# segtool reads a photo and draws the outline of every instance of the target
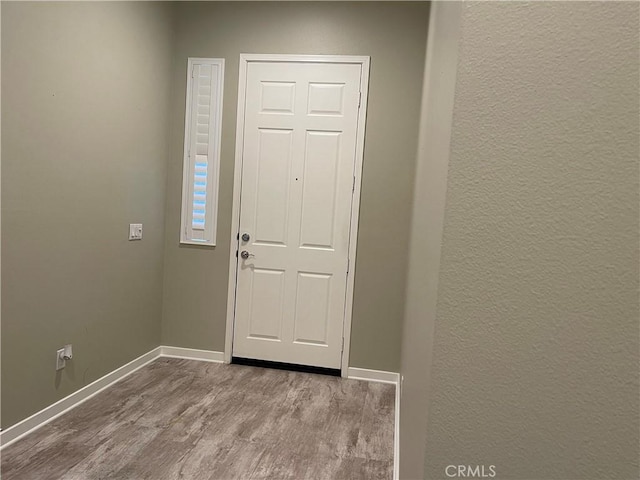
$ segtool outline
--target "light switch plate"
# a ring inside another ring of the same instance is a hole
[[[56,355],[56,371],[65,368],[66,362],[64,358],[64,348],[57,350]]]
[[[142,224],[130,224],[129,235],[129,240],[141,240],[142,238]]]

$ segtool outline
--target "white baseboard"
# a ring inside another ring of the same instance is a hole
[[[347,378],[352,379],[378,382],[383,383],[389,383],[397,385],[399,384],[399,374],[394,372],[381,371],[350,367],[349,366]]]
[[[10,427],[0,433],[0,450],[55,419],[70,410],[81,404],[103,390],[119,381],[157,358],[160,354],[160,347],[157,347],[115,370],[109,373],[51,405]]]
[[[395,387],[395,401],[394,442],[394,454],[393,477],[394,480],[399,480],[400,454],[399,450],[400,448],[400,416],[401,390],[402,383],[401,380],[402,377],[398,374],[398,378],[399,380]]]
[[[160,346],[160,356],[165,357],[187,359],[212,362],[217,363],[224,363],[224,353],[216,351],[202,350],[178,347],[166,346]]]

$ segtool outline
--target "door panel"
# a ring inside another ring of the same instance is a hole
[[[334,368],[340,368],[341,360],[351,208],[356,146],[361,64],[282,62],[250,62],[247,69],[244,117],[240,234],[249,233],[250,241],[240,241],[239,249],[250,254],[249,258],[238,258],[233,356]]]
[[[254,268],[249,270],[250,280],[250,300],[252,307],[249,322],[248,338],[267,339],[273,341],[282,341],[282,328],[284,316],[284,287],[285,271],[279,270]]]
[[[293,130],[277,130],[260,128],[258,132],[258,148],[256,170],[246,177],[249,182],[255,174],[255,203],[253,221],[256,242],[263,244],[285,245],[286,241],[288,224],[289,201],[289,191],[288,187],[291,167]]]
[[[328,340],[327,335],[330,319],[329,311],[332,275],[300,272],[298,276],[294,333],[294,343],[328,346]]]
[[[261,90],[260,113],[293,114],[294,101],[295,97],[295,82],[261,82]]]
[[[300,248],[320,248],[333,250],[336,214],[337,186],[340,157],[340,142],[341,132],[331,132],[307,131],[304,160],[302,190],[302,205],[300,235]]]
[[[345,84],[341,83],[309,83],[308,112],[309,115],[323,115],[342,116],[344,107],[344,92]]]

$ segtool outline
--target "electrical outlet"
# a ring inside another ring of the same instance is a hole
[[[65,357],[64,359],[65,349],[63,348],[58,350],[57,349],[56,360],[56,370],[60,370],[64,368],[65,368],[66,364]]]
[[[129,240],[142,240],[142,228],[143,228],[142,224],[130,224],[129,235]]]

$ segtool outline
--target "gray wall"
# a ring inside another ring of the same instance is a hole
[[[424,3],[402,3],[228,2],[179,3],[176,8],[176,31],[173,70],[174,87],[172,106],[171,156],[168,173],[164,295],[162,342],[169,345],[223,351],[224,346],[230,241],[239,53],[287,53],[371,55],[371,70],[356,272],[350,366],[399,371],[401,326],[404,309],[404,291],[411,201],[427,26],[428,5]],[[179,245],[179,227],[187,56],[224,57],[226,61],[221,163],[221,176],[217,245],[214,249]]]
[[[638,401],[639,153],[638,3],[478,3],[464,4],[453,123],[426,438],[426,479],[444,478],[448,464],[494,465],[500,479],[638,479]]]
[[[432,356],[432,342],[437,310],[437,297],[451,135],[452,115],[456,81],[461,2],[436,2],[431,5],[422,102],[410,242],[406,303],[402,342],[400,428],[400,479],[417,479],[423,477],[426,434],[428,390]]]
[[[2,425],[3,429],[159,345],[160,337],[165,192],[170,74],[171,20],[167,5],[139,3],[2,3]],[[62,372],[55,372],[55,352],[66,343],[74,344],[74,358]],[[144,223],[144,239],[140,242],[127,242],[128,223]]]

